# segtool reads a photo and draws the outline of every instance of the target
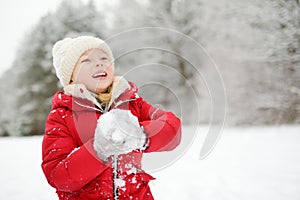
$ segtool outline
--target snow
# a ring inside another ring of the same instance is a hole
[[[1,185],[0,199],[9,199],[13,200],[22,199],[42,200],[57,199],[56,196],[55,190],[50,187],[46,181],[43,174],[41,167],[41,147],[42,137],[38,136],[39,137],[20,137],[0,138],[0,155],[1,163],[0,170],[1,168],[0,179],[0,187]]]
[[[159,200],[189,199],[220,200],[230,199],[231,200],[251,200],[255,199],[262,200],[270,199],[275,200],[299,200],[300,198],[300,126],[276,126],[272,127],[226,128],[225,128],[221,138],[215,148],[209,156],[202,160],[199,160],[199,155],[203,140],[203,136],[208,127],[201,127],[198,129],[198,136],[186,153],[176,162],[169,167],[150,173],[158,179],[151,182],[150,184],[154,197]],[[0,184],[1,188],[0,199],[4,199],[17,200],[21,199],[40,200],[52,200],[57,199],[54,189],[50,187],[46,181],[40,166],[41,162],[41,148],[42,136],[34,136],[32,137],[16,137],[0,138],[0,155],[1,163]],[[183,131],[184,136],[188,135],[196,128],[184,126]]]
[[[157,199],[169,200],[174,199],[194,199],[217,200],[227,199],[234,200],[251,200],[255,199],[262,200],[270,199],[277,200],[300,200],[300,170],[299,166],[300,160],[300,127],[281,127],[237,128],[226,128],[223,132],[222,137],[210,155],[203,160],[198,160],[201,144],[198,137],[185,156],[173,165],[166,169],[153,174],[158,178],[152,186],[154,194]],[[181,191],[175,193],[171,191]]]
[[[66,157],[72,156],[71,155],[80,149],[80,147],[76,147],[78,148],[74,148],[71,152],[72,153],[68,153],[70,154]],[[55,143],[54,145],[56,145]]]
[[[118,187],[124,187],[126,183],[124,180],[120,179],[116,178],[118,179],[114,179],[115,185]]]

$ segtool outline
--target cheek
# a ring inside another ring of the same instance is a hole
[[[110,66],[107,71],[107,74],[108,72],[110,76],[114,76],[114,71],[112,67]]]
[[[90,75],[87,70],[81,69],[82,70],[78,70],[75,74],[74,72],[73,79],[75,83],[77,82],[78,83],[83,83],[88,80]]]

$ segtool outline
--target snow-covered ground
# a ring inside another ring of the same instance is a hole
[[[278,127],[225,128],[221,138],[215,148],[210,155],[203,160],[199,160],[199,155],[205,132],[208,127],[201,127],[198,131],[198,136],[189,150],[176,162],[172,165],[159,171],[151,172],[157,179],[151,183],[151,188],[156,199],[161,200],[175,200],[179,199],[204,200],[296,200],[300,200],[300,126],[280,126]],[[55,192],[47,183],[40,168],[41,158],[41,146],[42,136],[35,137],[11,138],[0,138],[0,184],[1,190],[0,195],[0,199],[11,200],[52,200],[57,199]],[[188,135],[195,130],[193,127],[184,127],[183,135]]]

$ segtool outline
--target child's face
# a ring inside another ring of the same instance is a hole
[[[114,72],[112,67],[112,63],[108,59],[107,55],[104,51],[94,48],[96,49],[91,49],[82,54],[75,66],[73,74],[71,79],[72,83],[80,83],[86,85],[87,89],[95,93],[101,93],[106,91],[108,87],[112,84],[114,77]]]

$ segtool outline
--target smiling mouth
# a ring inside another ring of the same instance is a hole
[[[96,73],[93,75],[91,76],[94,78],[102,78],[107,76],[107,73],[105,72],[99,72],[101,73]]]

